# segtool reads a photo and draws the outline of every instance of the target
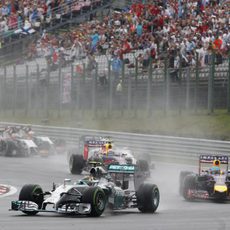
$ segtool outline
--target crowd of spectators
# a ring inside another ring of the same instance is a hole
[[[169,67],[178,69],[180,64],[183,67],[191,65],[195,65],[197,59],[200,67],[210,64],[212,52],[216,54],[215,64],[221,64],[224,58],[228,57],[230,45],[230,2],[227,0],[136,0],[128,9],[121,11],[115,11],[111,12],[101,20],[96,19],[83,23],[65,33],[48,33],[44,30],[42,35],[37,44],[31,44],[29,58],[35,57],[39,54],[44,56],[49,63],[56,64],[69,62],[88,57],[89,61],[88,69],[95,68],[95,55],[112,55],[113,59],[112,67],[114,71],[120,73],[122,60],[127,63],[130,61],[123,58],[125,54],[138,50],[141,51],[137,57],[143,68],[148,67],[150,62],[153,62],[155,67],[161,67],[166,56],[168,57]],[[41,4],[46,5],[49,1],[55,5],[60,4],[64,0],[37,0],[38,7],[24,0],[22,4],[21,1],[13,0],[17,5],[15,9],[19,9],[24,4],[24,15],[26,3],[30,6],[28,12],[43,10],[48,11],[50,8],[43,8]],[[32,20],[33,14],[25,16]],[[4,19],[2,6],[1,14]],[[133,67],[132,62],[128,66]],[[66,50],[69,50],[68,57]],[[3,5],[7,5],[6,1]]]
[[[31,1],[27,0],[2,0],[0,3],[0,35],[3,36],[19,34],[25,34],[25,35],[34,33],[37,30],[39,30],[45,26],[49,25],[50,21],[59,20],[61,16],[64,16],[72,14],[76,14],[84,8],[89,8],[93,4],[101,0],[35,0]]]
[[[147,68],[151,60],[157,68],[163,66],[164,57],[168,56],[169,67],[174,68],[179,68],[180,63],[183,67],[196,64],[196,57],[198,61],[200,67],[210,64],[212,52],[216,54],[215,64],[220,64],[229,55],[230,41],[230,33],[229,29],[230,23],[230,5],[229,1],[211,0],[145,0],[137,1],[128,9],[120,12],[115,10],[101,21],[97,19],[83,23],[70,31],[62,34],[48,34],[44,32],[39,42],[39,47],[35,49],[34,56],[39,49],[41,50],[48,61],[56,63],[59,61],[64,62],[66,59],[65,55],[67,49],[70,50],[68,60],[72,61],[86,57],[89,57],[89,68],[94,68],[95,59],[94,55],[112,55],[114,61],[112,66],[114,70],[119,72],[121,68],[121,62],[129,63],[129,60],[124,59],[124,55],[137,50],[142,51],[137,57],[143,68]]]

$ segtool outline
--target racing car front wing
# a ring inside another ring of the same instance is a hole
[[[230,200],[230,198],[227,194],[226,192],[221,192],[217,191],[213,192],[214,193],[210,195],[206,190],[201,190],[189,189],[187,194],[190,199],[212,199],[216,200],[214,199]]]
[[[51,210],[43,209],[39,209],[38,205],[34,202],[30,201],[12,201],[11,203],[11,207],[10,211],[14,211],[31,212],[51,212],[65,214],[70,214],[74,213],[75,214],[81,214],[83,215],[90,214],[91,210],[91,204],[87,203],[72,203],[64,204],[61,208],[55,209],[49,209]]]

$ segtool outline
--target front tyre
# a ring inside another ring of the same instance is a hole
[[[137,206],[139,210],[143,213],[154,213],[158,207],[159,206],[160,198],[160,194],[159,190],[157,186],[153,184],[149,184],[147,183],[145,184],[141,184],[139,188],[136,193],[137,199]]]
[[[182,194],[185,200],[190,201],[194,200],[193,199],[193,198],[190,193],[191,193],[191,190],[194,190],[196,186],[195,185],[195,177],[191,175],[187,175],[184,179],[184,182],[182,186]]]
[[[19,196],[19,200],[26,201],[31,201],[37,204],[39,209],[41,209],[44,198],[43,192],[42,188],[38,185],[32,184],[26,184],[28,185],[24,185],[21,190]],[[37,211],[24,211],[22,212],[28,215],[35,215],[39,212]]]
[[[192,172],[188,171],[182,171],[180,172],[179,181],[179,194],[182,195],[183,195],[183,186],[185,178],[187,175],[192,174]]]
[[[104,192],[101,188],[97,187],[89,187],[84,193],[82,198],[82,202],[85,203],[90,203],[91,205],[91,213],[88,215],[94,217],[98,217],[101,216],[104,211],[106,204],[106,197]]]

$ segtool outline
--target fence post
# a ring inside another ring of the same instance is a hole
[[[7,83],[6,82],[7,70],[6,66],[4,66],[4,70],[3,83],[3,92],[2,90],[3,94],[3,100],[4,108],[3,106],[5,112],[6,109],[7,111],[6,103],[7,105]]]
[[[127,101],[127,105],[128,115],[131,109],[132,97],[132,83],[131,74],[131,70],[128,75],[128,92]]]
[[[134,97],[135,95],[134,100],[134,108],[135,106],[134,111],[134,117],[137,117],[137,105],[138,105],[137,101],[138,95],[137,91],[138,85],[138,60],[136,56],[135,58],[135,92]]]
[[[86,73],[86,65],[87,64],[83,63],[83,82],[85,88]]]
[[[169,107],[169,93],[170,83],[168,73],[169,75],[168,68],[168,59],[169,58],[165,57],[164,62],[164,81],[165,85],[164,89],[165,101],[164,112],[167,113],[168,113]]]
[[[4,84],[5,70],[5,66],[3,67],[4,69],[4,73],[3,78],[0,78],[0,110],[1,112],[4,111],[4,105],[3,107],[4,103]]]
[[[208,82],[208,114],[210,114],[214,112],[213,99],[213,95],[214,83],[215,67],[215,54],[213,51],[212,56],[210,70],[210,72]]]
[[[195,112],[197,112],[197,102],[198,94],[197,96],[198,91],[199,81],[199,66],[198,53],[196,53],[196,63],[195,78],[195,83],[194,96],[194,100]]]
[[[183,96],[182,87],[182,57],[180,53],[179,56],[179,64],[178,77],[179,81],[178,86],[179,84],[178,102],[179,110],[179,114],[182,114],[182,94]]]
[[[189,65],[186,70],[186,77],[187,75],[186,80],[186,103],[185,105],[187,111],[189,109],[190,99],[190,80],[191,68]]]
[[[152,113],[151,99],[152,91],[152,70],[153,72],[152,67],[152,58],[150,58],[150,62],[148,70],[147,88],[147,95],[146,108],[148,116],[150,116]]]
[[[125,83],[125,64],[123,59],[122,62],[122,71],[121,75],[122,81],[121,83],[122,87],[121,96],[119,100],[120,100],[120,104],[121,108],[120,107],[121,111],[121,115],[124,115],[124,105],[125,93],[124,95],[125,89],[124,91]]]
[[[230,54],[228,57],[228,77],[227,75],[228,79],[228,83],[227,94],[227,110],[229,114],[230,112]]]
[[[85,90],[86,86],[86,65],[87,64],[83,63],[83,73],[82,88],[84,90],[81,91],[83,94],[84,95],[86,88]],[[85,109],[84,100],[79,101],[81,102],[82,114],[84,116]]]
[[[16,106],[17,90],[17,80],[16,69],[16,65],[14,65],[13,68],[13,107],[12,112],[14,118],[15,115]]]
[[[61,70],[61,66],[59,63],[58,68],[58,94],[59,98],[58,105],[58,118],[62,117],[61,116],[62,104],[62,75]]]
[[[110,116],[111,110],[112,110],[113,98],[112,99],[113,93],[113,83],[111,73],[112,75],[111,70],[111,60],[109,60],[108,63],[108,77],[109,83],[108,92],[109,96],[108,105],[108,111],[107,115]]]
[[[38,115],[39,108],[38,108],[39,106],[41,110],[39,95],[39,87],[40,89],[39,84],[40,86],[39,82],[40,76],[40,72],[39,74],[40,70],[39,66],[37,63],[36,74],[36,97],[35,102],[36,100],[35,110],[35,114]]]
[[[45,108],[46,110],[45,115],[46,117],[44,118],[48,120],[49,118],[49,90],[50,74],[50,63],[48,63],[47,67],[48,69],[46,77],[46,89],[45,104],[46,105]]]
[[[74,69],[72,63],[71,66],[71,78],[70,82],[71,80],[70,85],[71,83],[70,90],[70,105],[71,117],[73,116],[74,110],[74,99],[73,101],[74,97],[74,87],[73,89],[74,85]]]
[[[97,84],[97,80],[98,76],[97,78],[98,72],[98,63],[96,63],[95,74],[95,76],[93,76],[92,83],[92,107],[91,107],[93,114],[94,119],[96,116],[96,96],[97,98],[96,92]]]
[[[4,111],[3,110],[3,94],[4,96],[3,91],[3,78],[0,78],[0,112]]]
[[[79,112],[81,108],[80,104],[81,88],[81,80],[83,79],[81,79],[83,72],[77,72],[76,77],[76,107],[78,112]]]
[[[26,98],[25,112],[25,116],[28,116],[29,104],[29,72],[28,65],[26,65],[26,92],[25,90],[26,96],[25,94]]]

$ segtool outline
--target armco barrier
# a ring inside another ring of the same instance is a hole
[[[70,145],[77,145],[79,137],[82,135],[103,135],[110,136],[114,141],[117,146],[125,146],[133,150],[135,154],[140,154],[144,157],[150,157],[153,159],[159,158],[163,160],[168,158],[178,160],[197,160],[198,155],[203,154],[217,154],[219,153],[229,155],[230,151],[230,141],[223,141],[202,139],[177,137],[156,135],[136,134],[132,133],[118,132],[104,131],[84,129],[77,128],[61,127],[45,126],[35,125],[31,125],[33,130],[35,131],[36,135],[45,135],[54,138],[61,138],[65,140]],[[27,124],[7,123],[1,122],[0,127],[2,128],[8,125],[10,126],[17,125],[25,125]]]

